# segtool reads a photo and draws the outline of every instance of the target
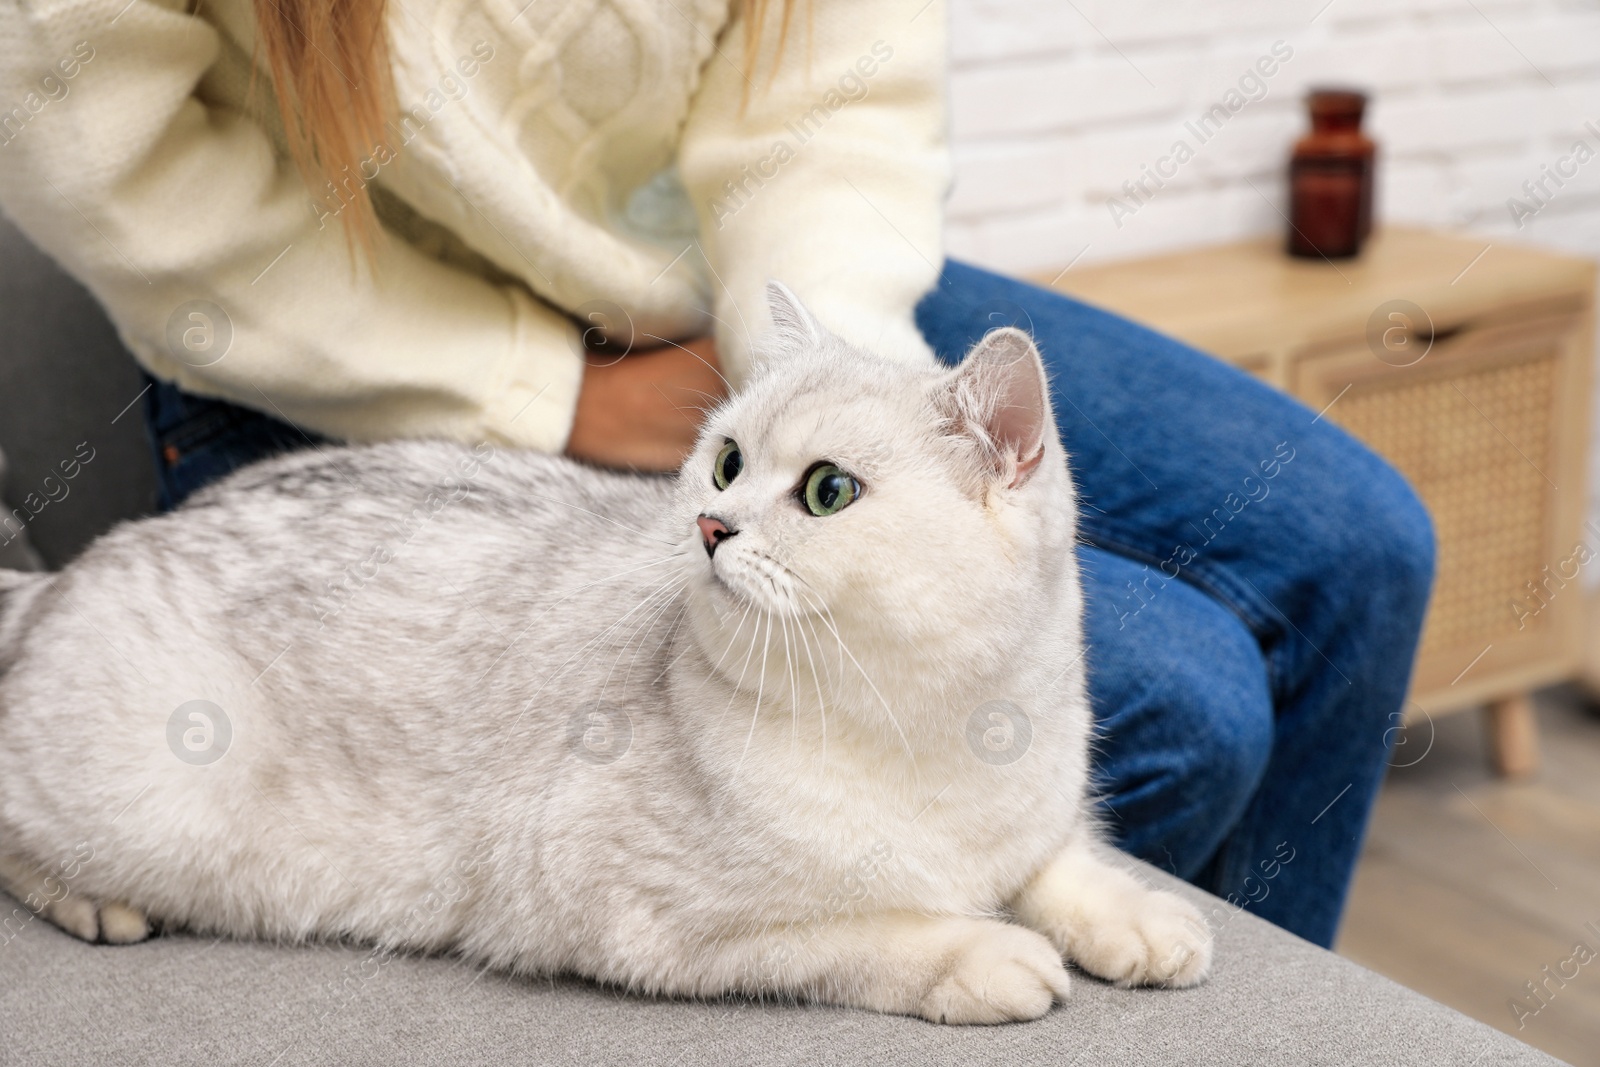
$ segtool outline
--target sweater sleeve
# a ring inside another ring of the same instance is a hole
[[[737,17],[724,31],[707,65],[683,138],[678,165],[699,216],[707,257],[715,273],[718,353],[738,373],[748,365],[750,340],[771,326],[763,290],[769,277],[786,283],[824,324],[848,340],[889,355],[914,360],[933,359],[912,318],[916,302],[936,284],[942,260],[942,216],[949,171],[945,129],[946,36],[944,0],[816,0],[796,4],[779,57],[783,2],[766,3],[767,15],[753,72],[745,73],[743,25]]]
[[[104,305],[131,351],[150,372],[197,393],[228,399],[335,437],[358,440],[407,435],[486,439],[555,452],[565,447],[582,373],[575,326],[516,285],[499,285],[440,261],[395,238],[379,238],[370,262],[353,257],[338,220],[314,202],[297,170],[280,157],[264,127],[234,110],[208,104],[202,82],[224,45],[215,27],[180,10],[181,0],[39,0],[0,25],[0,100],[19,101],[23,110],[0,128],[0,204],[28,236],[86,285]]]

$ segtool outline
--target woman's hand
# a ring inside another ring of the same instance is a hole
[[[714,340],[708,336],[688,342],[619,355],[589,352],[566,451],[572,457],[606,467],[654,471],[676,470],[693,446],[705,411],[726,396],[726,385],[718,369]]]

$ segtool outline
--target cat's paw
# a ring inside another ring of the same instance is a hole
[[[49,903],[39,914],[63,930],[85,941],[112,944],[130,944],[142,941],[149,937],[151,929],[145,914],[123,903],[114,901],[100,902],[77,894],[70,894],[60,899]]]
[[[47,874],[36,865],[14,855],[0,854],[0,887],[35,914],[81,940],[114,944],[129,944],[145,940],[151,933],[150,924],[143,913],[119,901],[102,901],[70,891],[65,880]]]
[[[946,971],[919,1004],[918,1013],[933,1022],[956,1024],[991,1024],[1035,1019],[1047,1013],[1055,1001],[1067,999],[1070,981],[1059,952],[1044,936],[1023,927],[998,922],[986,923],[955,952]]]
[[[1092,921],[1082,924],[1062,950],[1084,971],[1124,987],[1151,985],[1180,988],[1198,985],[1210,970],[1213,942],[1201,913],[1185,900],[1167,891],[1145,890],[1123,898],[1114,905],[1098,910]]]

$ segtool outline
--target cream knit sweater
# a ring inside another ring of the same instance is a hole
[[[0,207],[101,300],[137,359],[155,375],[350,440],[424,435],[500,441],[554,451],[565,445],[583,369],[573,314],[644,344],[714,331],[730,378],[747,369],[750,337],[769,327],[762,291],[769,276],[787,282],[827,324],[848,338],[909,358],[928,358],[911,310],[936,281],[946,171],[943,98],[945,33],[941,0],[802,0],[776,77],[745,92],[743,33],[726,0],[390,0],[389,28],[400,114],[359,175],[344,176],[344,189],[309,190],[287,158],[265,69],[256,69],[251,0],[0,0]],[[338,217],[350,190],[368,182],[388,234],[370,265],[352,260]]]

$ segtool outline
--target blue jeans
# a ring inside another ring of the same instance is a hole
[[[1079,487],[1090,688],[1099,731],[1094,763],[1102,818],[1119,846],[1320,945],[1331,946],[1401,709],[1433,572],[1431,522],[1413,492],[1393,469],[1355,440],[1293,400],[1178,342],[1046,290],[953,262],[917,311],[918,326],[943,360],[954,364],[988,328],[1015,323],[1034,333],[1049,365],[1055,411]],[[227,433],[163,459],[163,500],[172,503],[225,470],[305,437],[273,419],[178,395],[200,420],[220,406],[240,421]],[[152,390],[151,412],[165,413],[175,389]],[[152,425],[159,453],[181,427]]]
[[[199,489],[252,462],[312,444],[324,443],[324,438],[264,414],[229,403],[185,393],[172,384],[145,375],[149,387],[144,395],[145,424],[155,454],[159,508],[169,512]]]

